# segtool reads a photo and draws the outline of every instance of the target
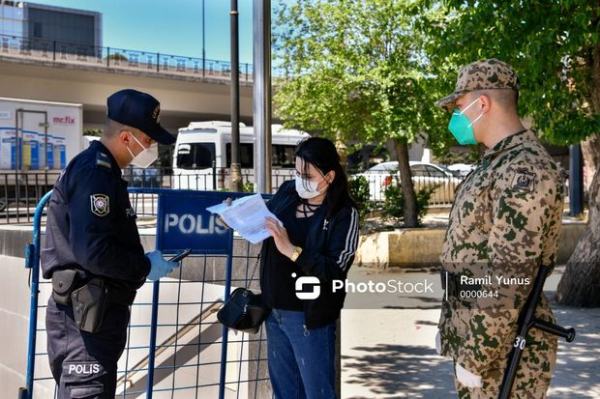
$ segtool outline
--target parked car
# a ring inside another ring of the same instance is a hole
[[[431,199],[431,203],[438,204],[451,203],[454,199],[456,188],[460,183],[462,179],[455,177],[453,173],[445,167],[440,165],[428,163],[411,161],[409,164],[411,171],[413,184],[416,192],[425,187],[430,187],[434,185],[439,185],[432,195]],[[397,161],[388,161],[376,165],[362,173],[354,175],[357,176],[364,176],[369,183],[370,196],[373,201],[383,201],[385,188],[400,181]]]
[[[456,177],[463,178],[465,177],[472,171],[476,168],[476,165],[470,164],[461,163],[457,163],[448,166],[447,169],[451,171]]]

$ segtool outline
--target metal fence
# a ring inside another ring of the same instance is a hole
[[[31,223],[36,205],[40,201],[44,194],[52,189],[60,174],[60,171],[33,171],[0,171],[0,224]],[[151,168],[145,169],[129,167],[123,170],[123,178],[128,181],[130,187],[143,188],[168,188],[198,190],[213,190],[215,180],[220,182],[217,186],[217,191],[228,191],[230,175],[229,168],[209,173],[197,173],[191,172],[184,175],[173,175],[171,168]],[[136,194],[131,195],[132,204],[136,205],[140,216],[156,216],[156,197],[150,194]],[[274,190],[287,180],[293,178],[293,171],[287,170],[274,170],[272,176],[272,183]],[[245,191],[250,192],[254,191],[254,173],[243,173],[242,178]]]
[[[117,381],[117,398],[234,398],[238,399],[271,397],[267,375],[266,356],[266,339],[263,330],[251,335],[230,331],[226,335],[215,317],[222,304],[226,287],[247,286],[254,289],[258,288],[258,279],[253,278],[252,271],[256,264],[259,247],[241,239],[234,239],[232,261],[228,262],[226,256],[196,256],[186,258],[176,272],[154,284],[148,283],[140,289],[131,310],[131,321],[129,326],[127,346],[120,360]],[[34,225],[34,245],[28,248],[28,266],[32,271],[31,284],[32,296],[29,364],[27,372],[28,388],[33,398],[51,398],[56,396],[56,386],[49,369],[46,348],[45,312],[51,289],[50,282],[39,278],[39,250],[42,233],[40,227],[42,211],[36,213]],[[141,224],[140,229],[142,236],[157,226],[152,224]]]
[[[48,191],[52,189],[60,174],[58,171],[0,171],[0,224],[19,223],[26,222],[31,223],[36,205]]]
[[[107,47],[102,47],[55,41],[36,38],[28,38],[6,35],[0,35],[0,55],[28,59],[32,59],[63,64],[73,64],[92,67],[150,73],[176,75],[192,77],[205,77],[228,80],[231,78],[231,62],[151,52]],[[239,63],[239,80],[248,82],[252,81],[253,71],[252,63]]]
[[[457,188],[463,180],[459,178],[446,176],[445,177],[431,176],[420,173],[413,173],[411,178],[415,192],[419,192],[426,189],[433,190],[430,197],[429,206],[448,207],[453,203]],[[398,173],[381,172],[383,173],[360,173],[356,174],[350,173],[350,176],[360,176],[364,177],[369,187],[370,200],[375,202],[376,204],[380,204],[386,200],[386,190],[400,187],[400,179]]]
[[[464,179],[464,177],[457,177],[430,175],[426,173],[413,172],[411,178],[415,192],[418,194],[421,190],[431,189],[432,191],[429,202],[429,207],[436,207],[440,208],[449,207],[453,204],[458,188]],[[386,190],[400,187],[400,176],[396,173],[358,173],[357,174],[349,173],[350,177],[364,176],[369,187],[370,200],[375,202],[376,206],[380,206],[386,199]],[[569,201],[569,189],[565,190],[565,201]]]

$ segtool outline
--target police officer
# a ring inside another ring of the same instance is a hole
[[[170,273],[177,264],[163,259],[159,250],[144,255],[136,224],[136,214],[129,201],[126,182],[122,178],[121,170],[130,164],[145,168],[157,158],[157,143],[172,144],[176,139],[160,125],[160,103],[150,95],[129,89],[112,94],[107,101],[107,118],[102,137],[70,162],[57,181],[49,203],[45,243],[41,257],[44,278],[52,279],[53,293],[48,303],[46,321],[50,367],[58,386],[58,398],[115,398],[117,365],[126,343],[126,333],[130,315],[129,307],[133,302],[137,289],[143,285],[146,279],[156,280]]]
[[[518,316],[531,290],[539,265],[553,267],[556,261],[557,243],[561,225],[564,191],[558,167],[532,132],[523,126],[517,114],[518,86],[517,75],[510,65],[495,59],[489,59],[467,65],[460,70],[454,93],[435,103],[453,112],[448,128],[459,143],[465,145],[483,144],[487,149],[477,169],[468,176],[459,188],[451,213],[441,258],[447,295],[443,302],[437,342],[438,352],[453,359],[455,366],[455,383],[459,398],[497,398],[515,336]],[[512,398],[545,398],[556,360],[557,342],[556,337],[537,329],[531,329],[512,391]],[[555,323],[555,318],[544,296],[536,311],[536,318]]]

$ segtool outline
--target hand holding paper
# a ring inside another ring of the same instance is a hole
[[[209,212],[218,214],[231,228],[236,230],[245,239],[254,244],[258,243],[271,235],[265,226],[265,217],[271,217],[281,223],[267,208],[260,194],[256,194],[237,199],[230,204],[224,203],[207,208]]]

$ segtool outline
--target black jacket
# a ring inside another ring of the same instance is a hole
[[[41,252],[41,259],[44,278],[50,278],[55,270],[67,268],[77,269],[85,280],[101,276],[115,287],[134,291],[143,284],[150,270],[150,261],[144,254],[136,224],[136,214],[130,203],[127,188],[127,182],[122,179],[120,169],[112,155],[100,141],[94,141],[88,148],[73,159],[58,179],[49,202],[45,244]]]
[[[345,299],[345,290],[339,290],[333,294],[332,286],[333,280],[345,280],[349,269],[353,261],[358,243],[359,219],[357,210],[349,204],[344,206],[334,215],[326,217],[327,207],[325,203],[316,211],[314,223],[311,227],[305,246],[296,263],[307,276],[316,276],[320,282],[320,294],[318,298],[311,300],[303,300],[306,327],[310,329],[324,326],[334,321],[338,318]],[[278,191],[268,204],[269,209],[278,217],[285,212],[296,212],[298,197],[295,188],[294,181],[287,181],[280,187]],[[265,284],[265,273],[269,273],[269,268],[277,265],[265,265],[266,253],[269,245],[275,245],[273,238],[268,238],[263,244],[261,252],[261,291],[270,290]]]

